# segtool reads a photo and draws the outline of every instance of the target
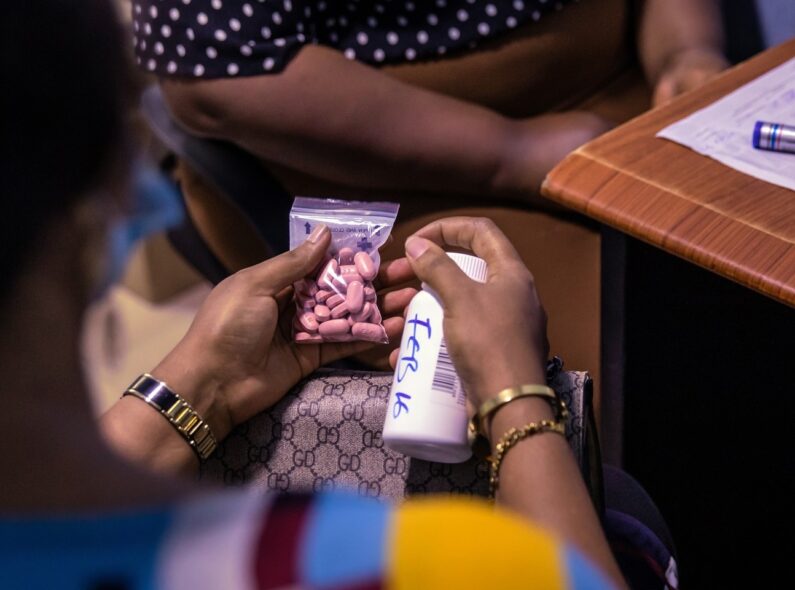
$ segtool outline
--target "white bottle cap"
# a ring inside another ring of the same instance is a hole
[[[480,283],[485,283],[487,276],[487,264],[485,260],[475,256],[461,253],[451,252],[445,252],[468,277]],[[432,288],[426,283],[422,281],[421,288],[431,293],[438,299],[438,296]]]
[[[447,252],[448,255],[468,277],[478,282],[482,283],[486,283],[488,269],[486,261],[476,256],[461,253]]]

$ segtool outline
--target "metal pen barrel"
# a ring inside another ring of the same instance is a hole
[[[795,127],[776,123],[758,121],[755,126],[753,137],[753,146],[758,149],[782,152],[795,153]]]

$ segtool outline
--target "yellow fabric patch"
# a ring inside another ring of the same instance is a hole
[[[386,586],[389,590],[416,590],[422,588],[487,590],[519,587],[543,590],[563,590],[565,586],[562,558],[562,548],[548,533],[506,513],[497,511],[488,504],[471,500],[446,498],[408,501],[395,511]]]

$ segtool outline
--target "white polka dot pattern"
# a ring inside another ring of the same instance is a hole
[[[145,70],[161,75],[211,78],[258,75],[281,71],[303,44],[316,44],[337,48],[346,58],[376,65],[437,58],[448,53],[476,49],[480,43],[525,24],[540,20],[545,14],[561,9],[572,0],[396,0],[247,0],[133,0],[132,15],[136,61]]]

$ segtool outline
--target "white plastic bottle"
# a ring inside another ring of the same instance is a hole
[[[466,398],[445,345],[443,330],[443,310],[437,294],[423,282],[422,290],[415,295],[408,308],[400,351],[391,390],[383,432],[383,439],[387,447],[409,456],[435,462],[454,463],[466,461],[472,455],[467,438],[467,423]],[[473,281],[486,282],[487,262],[474,256],[457,253],[447,254]]]

